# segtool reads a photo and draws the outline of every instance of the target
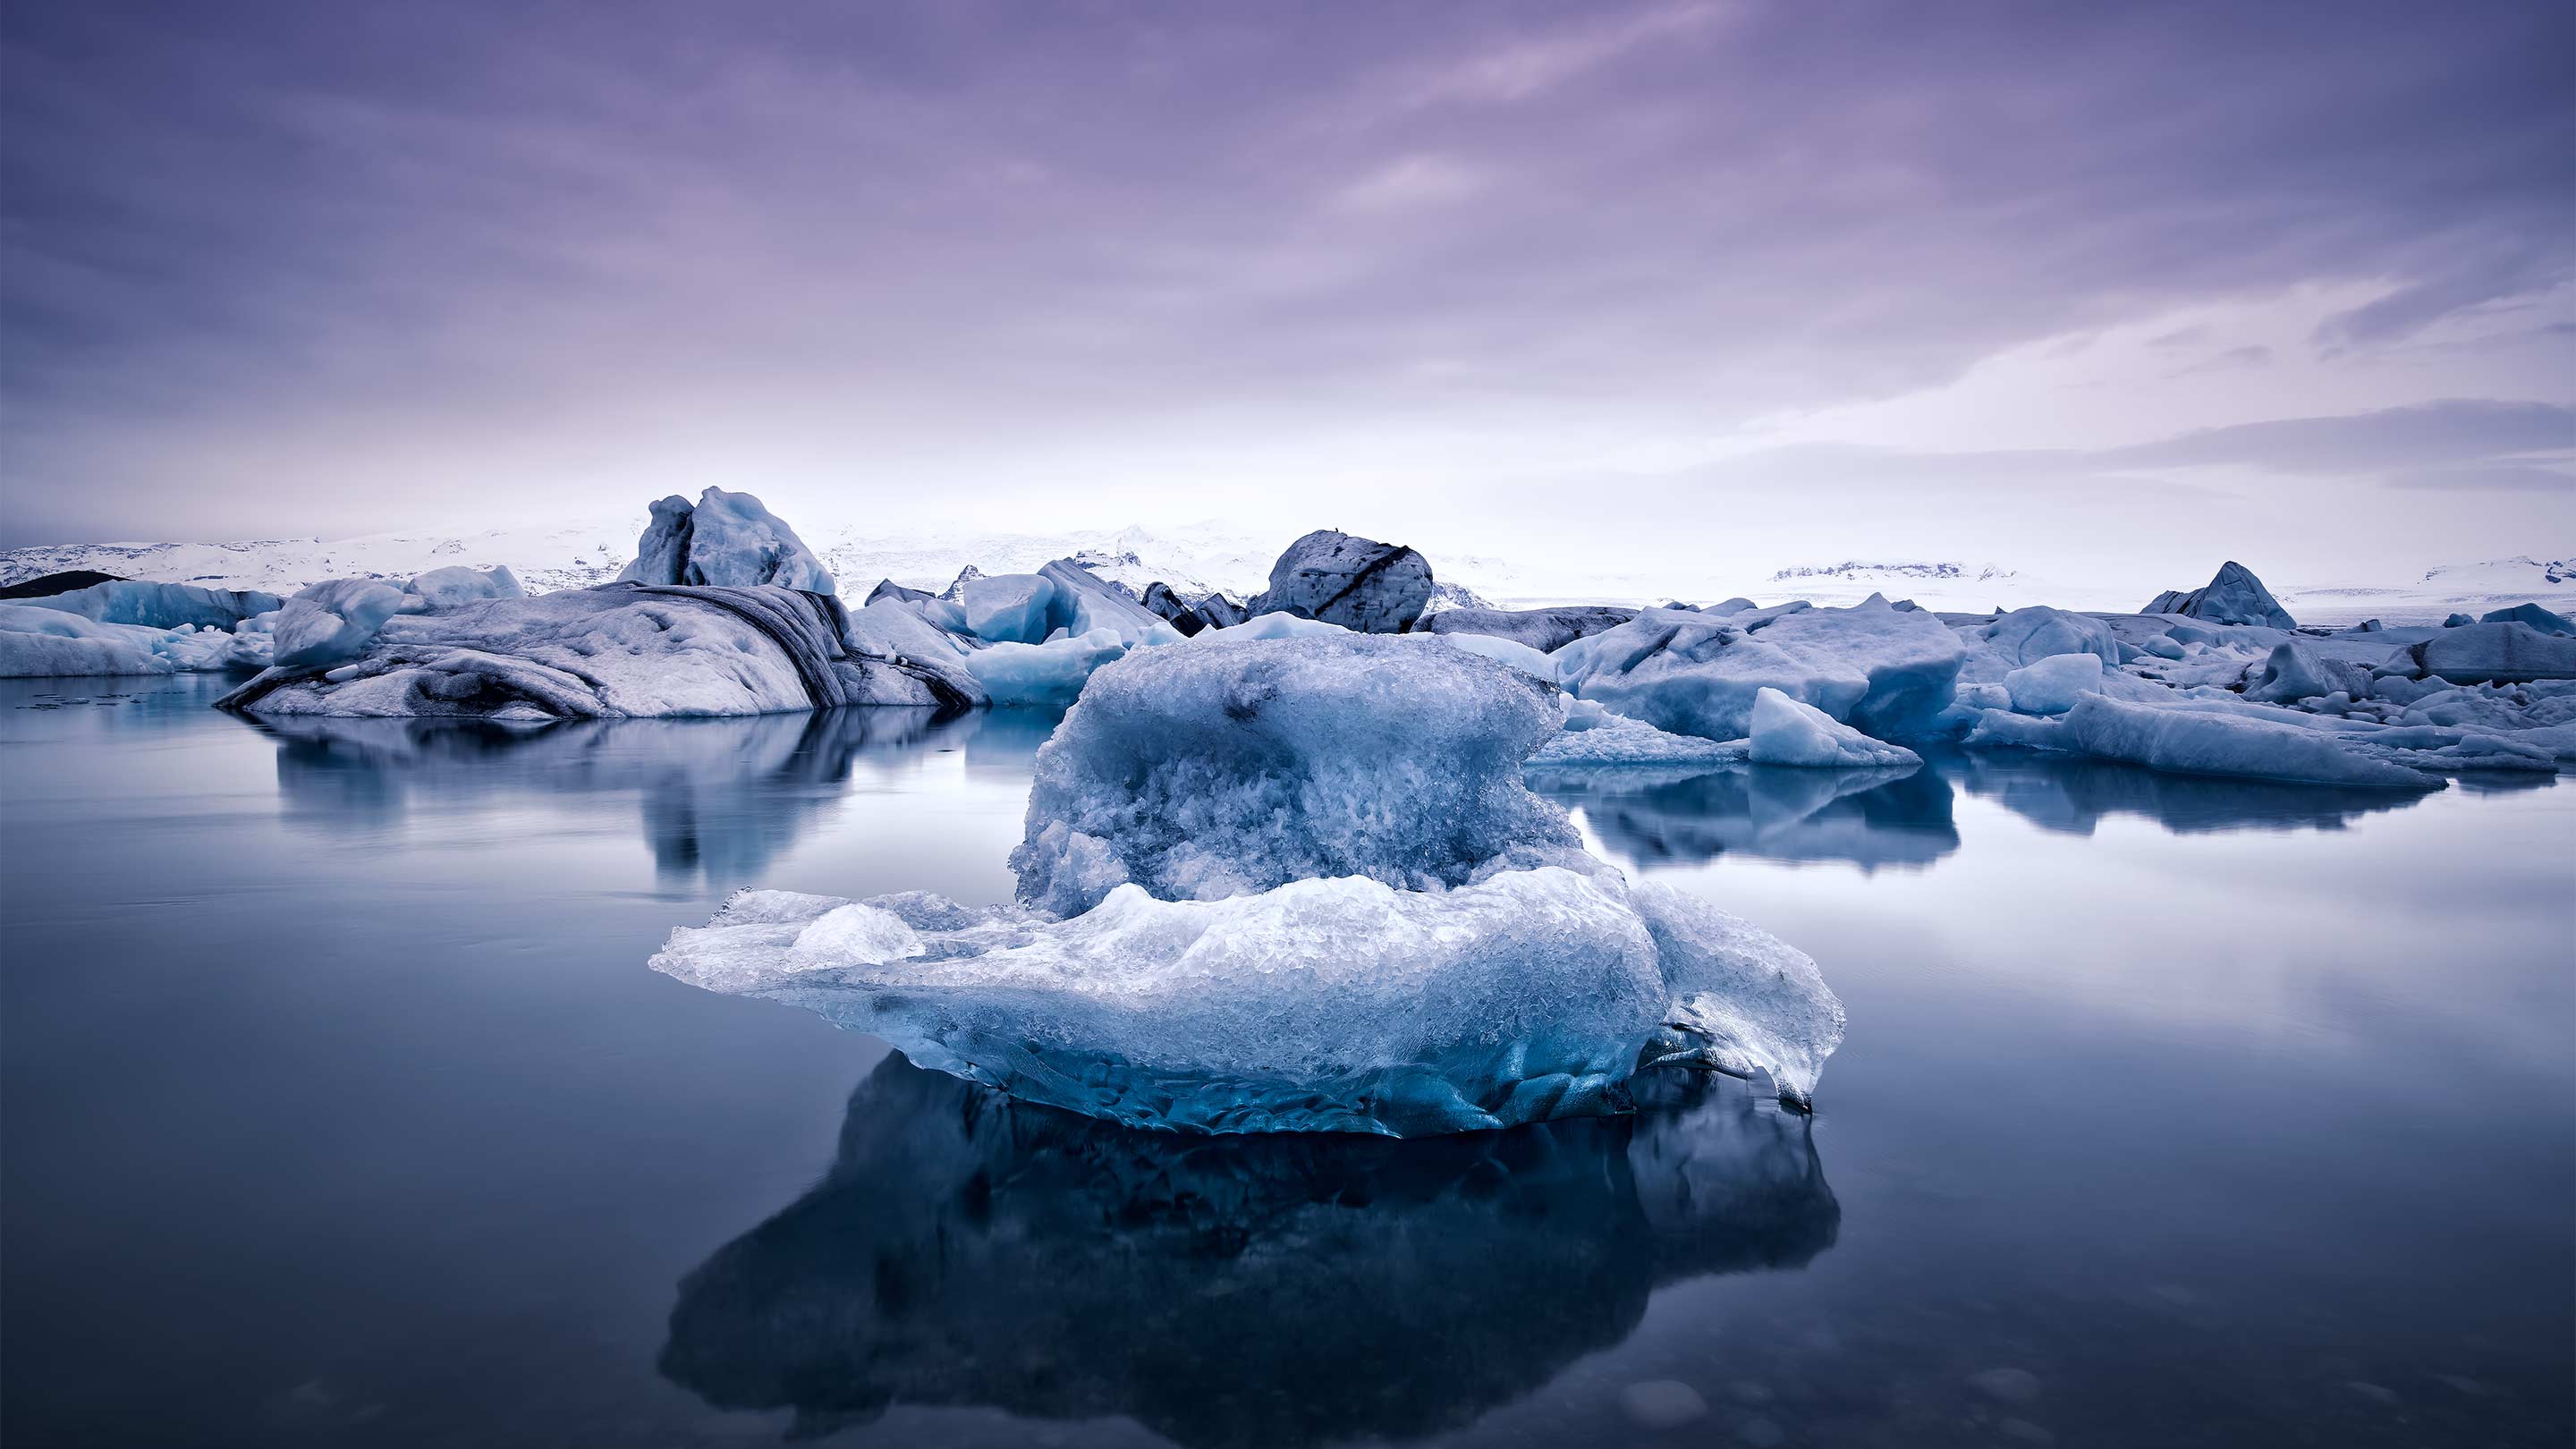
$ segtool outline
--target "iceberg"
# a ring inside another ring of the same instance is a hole
[[[1474,633],[1422,634],[1401,637],[1435,644],[1488,658],[1552,683],[1556,680],[1556,666],[1550,656],[1527,645],[1508,638]]]
[[[2405,649],[2400,656],[2411,672],[2455,683],[2513,683],[2576,678],[2576,638],[2542,631],[2517,620],[2479,623],[2446,629]]]
[[[179,666],[156,649],[165,632],[135,626],[100,623],[76,613],[15,603],[0,603],[0,677],[40,677],[167,674]]]
[[[694,506],[677,494],[651,504],[651,520],[638,542],[636,558],[618,575],[618,580],[651,584],[749,587],[771,585],[829,596],[837,591],[830,573],[793,530],[752,495],[709,487]]]
[[[963,615],[966,629],[980,639],[997,643],[1039,644],[1054,631],[1058,585],[1051,579],[1038,574],[979,575],[960,579],[954,586],[956,605]]]
[[[1105,627],[1076,637],[1058,637],[1042,644],[999,642],[966,654],[962,664],[993,704],[1061,707],[1071,704],[1081,693],[1092,674],[1102,666],[1125,656],[1130,646]]]
[[[1105,630],[1126,645],[1178,642],[1184,635],[1170,623],[1121,590],[1071,560],[1055,560],[1036,573],[962,577],[955,587],[966,629],[980,639],[998,644],[1042,645],[1059,638],[1077,638]]]
[[[477,716],[510,720],[753,714],[854,704],[968,707],[979,701],[957,687],[950,663],[898,651],[872,655],[845,642],[853,623],[835,597],[772,586],[741,588],[617,584],[486,602],[428,614],[399,614],[402,591],[376,581],[352,580],[318,587],[291,601],[278,622],[278,663],[217,703],[254,714]],[[902,622],[864,609],[861,636],[891,639]]]
[[[406,590],[418,603],[405,612],[425,612],[455,608],[491,599],[525,597],[525,589],[505,565],[482,571],[460,565],[424,572],[411,580]]]
[[[1833,768],[1880,768],[1917,766],[1922,758],[1909,749],[1876,740],[1771,687],[1758,690],[1749,725],[1749,759],[1753,764]]]
[[[1580,839],[1563,815],[1522,787],[1519,764],[1560,726],[1556,691],[1542,681],[1464,652],[1336,630],[1330,637],[1241,641],[1208,634],[1179,648],[1140,650],[1099,671],[1038,757],[1024,840],[1011,856],[1023,903],[1063,915],[1084,911],[1130,880],[1167,899],[1207,899],[1264,890],[1306,877],[1361,876],[1411,891],[1463,884],[1479,870],[1581,861]]]
[[[1650,609],[1631,621],[1566,645],[1555,653],[1559,679],[1570,691],[1668,731],[1727,741],[1747,736],[1758,691],[1769,687],[1879,739],[1901,738],[1927,731],[1950,702],[1966,651],[1958,636],[1929,612],[1893,606],[1876,596],[1848,609],[1816,609],[1800,603],[1723,615]]]
[[[1570,699],[1563,727],[1526,761],[1526,769],[1584,769],[1608,767],[1711,767],[1748,760],[1750,749],[1749,741],[1713,741],[1694,736],[1671,734],[1643,722],[1615,714],[1594,700]]]
[[[1678,1065],[1771,1078],[1784,1100],[1802,1104],[1842,1033],[1841,1011],[1809,958],[1753,927],[1667,887],[1630,887],[1616,872],[1549,867],[1503,871],[1457,889],[1412,892],[1359,876],[1296,880],[1262,892],[1205,900],[1159,900],[1131,881],[1069,919],[1014,912],[944,930],[917,897],[851,901],[775,892],[741,892],[704,927],[676,929],[652,967],[699,987],[802,1005],[845,1027],[885,1037],[913,1060],[1035,1101],[1135,1126],[1208,1132],[1352,1131],[1411,1137],[1629,1110],[1626,1080],[1641,1067]]]
[[[924,590],[908,588],[888,580],[881,580],[865,599],[863,607],[888,602],[904,605],[915,614],[944,633],[952,636],[969,633],[963,610],[955,602]]]
[[[379,580],[353,577],[311,585],[286,601],[273,627],[275,668],[298,669],[333,665],[358,658],[386,623],[404,611],[409,597],[402,587]]]
[[[1526,610],[1478,608],[1447,609],[1423,617],[1418,627],[1427,633],[1480,635],[1512,640],[1544,654],[1633,619],[1639,611],[1631,608],[1600,606],[1569,606]]]
[[[2047,658],[2071,654],[2091,654],[2105,666],[2116,667],[2125,661],[2120,642],[2111,626],[2098,618],[2037,604],[2012,611],[1970,632],[1977,647],[1971,658],[1992,661],[1987,671],[1964,671],[1962,676],[1991,681],[2010,669],[2028,666]]]
[[[248,618],[231,617],[231,609],[276,603],[271,595],[170,585],[144,585],[118,581],[99,590],[0,602],[0,677],[61,677],[91,675],[144,675],[261,667],[269,661],[271,612]],[[159,619],[179,619],[174,625],[151,622]]]
[[[1629,1078],[1656,1064],[1768,1077],[1784,1101],[1803,1105],[1843,1031],[1842,1008],[1804,954],[1688,895],[1628,881],[1583,851],[1567,815],[1523,786],[1520,762],[1561,724],[1557,692],[1543,681],[1466,652],[1340,631],[1296,639],[1211,639],[1131,653],[1099,670],[1038,756],[1022,844],[1012,853],[1019,905],[971,908],[917,893],[855,901],[768,891],[739,894],[704,927],[675,929],[653,968],[706,988],[794,1003],[894,1042],[910,1059],[1035,1101],[1141,1127],[1209,1132],[1340,1131],[1416,1136],[1630,1110]]]
[[[2038,715],[2063,714],[2086,694],[2101,692],[2104,686],[2103,659],[2090,652],[2051,655],[2006,673],[2002,682],[2015,712]]]
[[[2370,692],[2370,672],[2346,662],[2327,658],[2302,640],[2286,640],[2276,646],[2262,667],[2248,679],[2243,697],[2260,702],[2288,704],[2307,699],[2324,697],[2339,692],[2356,697]]]
[[[275,595],[253,590],[210,589],[189,585],[116,579],[83,588],[23,599],[24,605],[73,613],[96,622],[172,630],[186,625],[197,629],[229,629],[254,616],[279,610],[283,601]]]
[[[1129,645],[1178,643],[1185,635],[1121,588],[1071,560],[1058,559],[1042,567],[1040,575],[1056,584],[1056,611],[1050,623],[1069,637],[1107,630]]]
[[[2176,590],[2160,594],[2140,612],[2147,614],[2171,614],[2218,624],[2257,625],[2291,631],[2298,625],[2250,569],[2232,560],[2224,563],[2208,585],[2187,592]]]
[[[2532,601],[2521,605],[2489,612],[2477,621],[2485,623],[2521,623],[2546,634],[2566,636],[2576,635],[2576,622]],[[2468,622],[2465,616],[2457,616],[2464,623]]]
[[[2346,747],[2336,737],[2282,718],[2268,719],[2231,711],[2182,709],[2124,702],[2091,693],[2055,718],[2036,718],[1998,710],[1985,710],[1964,743],[1972,747],[2010,745],[2124,761],[2178,773],[2421,790],[2441,789],[2442,781],[2414,768]]]
[[[1430,605],[1434,584],[1429,563],[1412,548],[1386,544],[1327,529],[1312,532],[1293,542],[1274,564],[1267,589],[1247,606],[1252,615],[1281,611],[1332,623],[1363,633],[1402,633],[1409,630]]]

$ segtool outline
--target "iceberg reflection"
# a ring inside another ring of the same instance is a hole
[[[1869,870],[1881,866],[1926,866],[1957,850],[1960,842],[1952,817],[1952,790],[1933,768],[1832,769],[1750,766],[1682,776],[1644,771],[1553,772],[1532,778],[1532,789],[1570,808],[1579,808],[1604,843],[1636,864],[1699,863],[1727,854],[1777,861],[1852,861]]]
[[[1690,1073],[1649,1074],[1669,1099],[1632,1116],[1411,1141],[1336,1133],[1207,1138],[1139,1132],[1029,1104],[896,1057],[891,1055],[851,1097],[835,1165],[808,1195],[716,1253],[681,1283],[661,1371],[720,1409],[793,1409],[799,1437],[867,1421],[894,1405],[985,1406],[1043,1420],[1127,1416],[1182,1445],[1320,1444],[1417,1437],[1470,1422],[1634,1331],[1656,1287],[1708,1274],[1800,1267],[1834,1243],[1840,1216],[1803,1118],[1784,1115],[1734,1083]]]
[[[975,715],[944,719],[930,709],[852,707],[837,710],[715,719],[600,720],[518,728],[470,719],[269,716],[244,721],[276,742],[278,787],[287,815],[341,829],[353,824],[389,825],[416,807],[515,795],[633,797],[660,876],[724,881],[750,878],[794,843],[815,816],[847,792],[854,768],[864,759],[886,763],[958,744],[981,723]]]
[[[1991,799],[2043,829],[2089,836],[2104,818],[2119,815],[2143,816],[2177,835],[2250,829],[2334,831],[2367,814],[2403,809],[2429,798],[2428,794],[2316,783],[2182,775],[2106,760],[2050,757],[2015,751],[1979,751],[1943,763],[1972,796]]]

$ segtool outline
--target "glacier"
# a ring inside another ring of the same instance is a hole
[[[1546,681],[1464,651],[1337,630],[1294,638],[1211,640],[1134,652],[1100,669],[1038,755],[1011,906],[968,907],[918,893],[851,900],[776,892],[741,893],[703,927],[675,929],[653,968],[705,988],[793,1003],[892,1041],[912,1059],[1028,1099],[1136,1126],[1220,1133],[1294,1130],[1426,1135],[1628,1110],[1630,1077],[1654,1066],[1766,1075],[1784,1101],[1805,1104],[1843,1031],[1843,1010],[1805,954],[1683,892],[1636,884],[1585,852],[1565,813],[1525,788],[1520,762],[1561,727],[1563,707]]]

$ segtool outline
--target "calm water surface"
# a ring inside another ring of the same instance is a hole
[[[1156,1139],[1001,1103],[799,1011],[693,991],[644,967],[663,935],[747,884],[848,895],[915,887],[999,901],[1044,718],[930,722],[899,712],[565,728],[527,738],[387,722],[262,729],[205,709],[222,680],[0,682],[5,999],[0,1000],[0,1440],[35,1445],[714,1445],[801,1439],[845,1445],[2548,1445],[2576,1432],[2576,792],[2456,788],[2420,802],[1985,756],[1898,777],[1773,771],[1555,786],[1603,855],[1704,892],[1816,954],[1852,1018],[1809,1122],[1726,1082],[1636,1118],[1430,1142]]]

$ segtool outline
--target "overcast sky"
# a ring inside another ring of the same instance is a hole
[[[2,542],[322,535],[596,516],[711,484],[750,489],[791,520],[1043,529],[1222,519],[1284,532],[1327,523],[1440,551],[1791,563],[1857,555],[1993,559],[2051,576],[2110,570],[2191,584],[2227,555],[2294,578],[2355,577],[2512,553],[2576,553],[2576,5],[2530,4],[1336,3],[248,3],[12,0],[0,13]]]

